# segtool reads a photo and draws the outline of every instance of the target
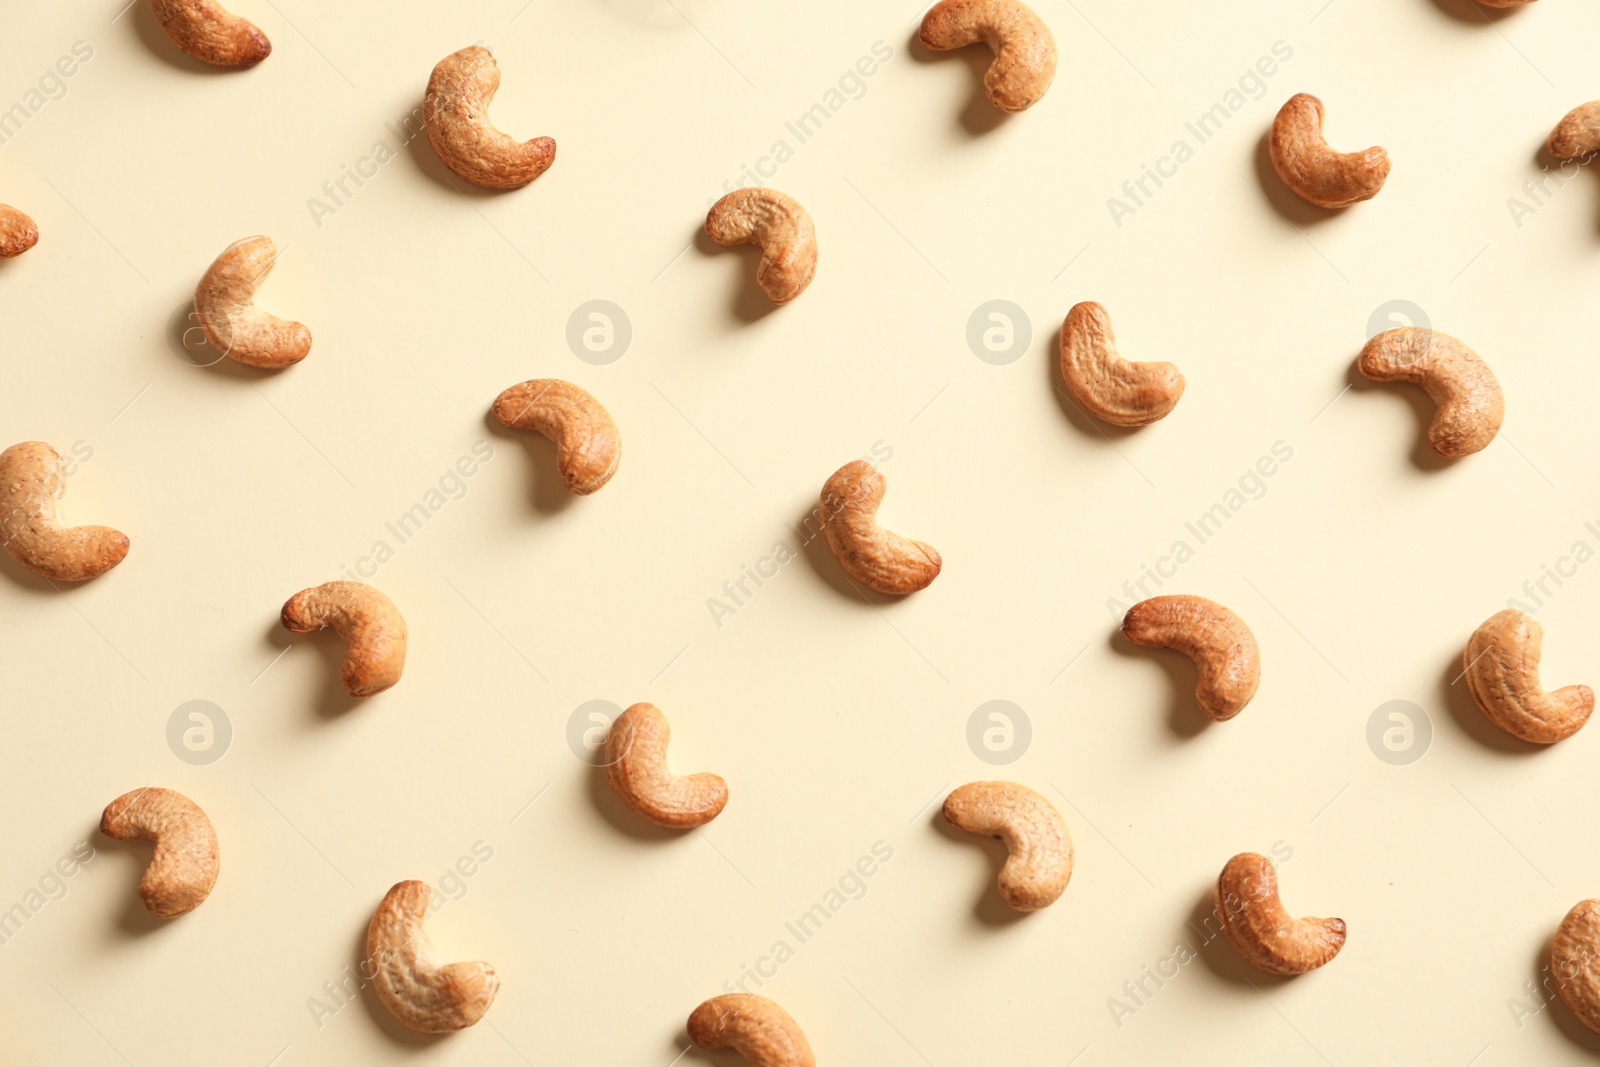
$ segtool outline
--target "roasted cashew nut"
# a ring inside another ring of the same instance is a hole
[[[859,459],[840,468],[824,483],[819,508],[824,537],[834,557],[852,579],[881,594],[903,595],[925,588],[939,575],[943,559],[931,545],[905,538],[877,525],[876,513],[886,490],[886,479],[870,464]]]
[[[1565,160],[1591,156],[1600,150],[1600,100],[1583,103],[1572,110],[1557,124],[1547,142],[1548,151],[1554,159]]]
[[[1132,606],[1123,618],[1122,633],[1136,645],[1173,649],[1192,659],[1200,675],[1195,696],[1201,709],[1212,721],[1225,721],[1237,715],[1255,695],[1260,679],[1259,649],[1252,633],[1242,619],[1229,609],[1206,598],[1189,595],[1169,595],[1147,599]]]
[[[761,246],[762,254],[757,270],[757,282],[772,302],[781,305],[794,299],[809,285],[816,271],[818,253],[815,232],[810,216],[794,198],[775,190],[760,187],[739,189],[718,200],[708,212],[705,227],[708,236],[719,245],[730,246],[749,244]]]
[[[700,1048],[712,1051],[732,1049],[740,1053],[752,1067],[815,1067],[815,1058],[804,1034],[793,1018],[772,1000],[755,994],[728,994],[711,998],[698,1006],[688,1019],[687,1028],[691,1040]]]
[[[500,190],[517,189],[534,181],[552,165],[556,154],[556,142],[546,135],[520,143],[494,126],[488,118],[488,109],[502,79],[496,61],[489,49],[476,45],[462,49],[442,59],[432,71],[424,97],[424,122],[429,140],[441,161],[462,179],[482,187]]]
[[[58,517],[56,503],[61,487],[61,456],[48,444],[35,441],[17,444],[0,453],[0,543],[11,557],[37,576],[60,581],[83,581],[99,576],[119,564],[129,552],[129,538],[118,530],[102,526],[63,527]]]
[[[1005,842],[1009,855],[998,877],[998,889],[1005,902],[1016,911],[1033,912],[1052,904],[1062,895],[1069,881],[1073,865],[1073,846],[1067,827],[1055,807],[1042,795],[1020,784],[1009,782],[972,782],[955,789],[946,799],[942,808],[945,819],[961,830],[997,838]]]
[[[429,1033],[448,1033],[473,1025],[485,1015],[499,990],[499,980],[493,968],[485,962],[445,963],[436,952],[423,929],[431,893],[428,883],[413,880],[397,883],[388,892],[375,913],[369,927],[364,973],[370,969],[379,999],[399,1021],[411,1029]]]
[[[37,243],[39,235],[35,222],[26,213],[8,205],[0,204],[0,258],[11,258],[19,255],[33,247]]]
[[[659,709],[648,703],[636,703],[618,716],[609,730],[604,749],[608,779],[615,793],[631,811],[656,825],[672,829],[687,829],[701,826],[715,818],[727,804],[728,792],[724,779],[709,772],[680,777],[673,776],[667,766],[667,750],[670,737],[669,721]]]
[[[1094,302],[1081,302],[1072,307],[1064,321],[1059,340],[1059,368],[1065,384],[1076,401],[1097,419],[1116,426],[1140,427],[1163,418],[1171,412],[1185,391],[1185,378],[1171,362],[1133,362],[1119,356],[1109,316],[1104,307]]]
[[[217,836],[210,820],[199,807],[183,795],[169,789],[150,787],[120,795],[105,808],[99,828],[104,835],[119,840],[149,840],[155,842],[154,855],[137,888],[148,910],[159,917],[170,918],[192,911],[208,897],[218,879],[220,864]]]
[[[554,379],[535,379],[510,387],[499,394],[492,407],[493,418],[509,428],[534,430],[551,440],[556,446],[557,469],[569,490],[578,495],[592,494],[609,481],[620,463],[620,435],[609,413],[591,394],[570,382]]]
[[[1586,899],[1574,906],[1563,919],[1553,940],[1550,968],[1557,993],[1574,1015],[1589,1029],[1600,1033],[1600,900]]]
[[[1343,208],[1374,197],[1381,189],[1390,171],[1391,163],[1384,148],[1375,146],[1358,152],[1340,153],[1330,148],[1323,136],[1324,107],[1317,97],[1302,92],[1290,98],[1276,115],[1268,140],[1270,161],[1277,175],[1291,191],[1316,206],[1327,209]]]
[[[1595,707],[1594,691],[1587,685],[1571,685],[1548,693],[1542,688],[1539,673],[1542,644],[1542,627],[1534,618],[1516,609],[1505,609],[1492,616],[1473,633],[1463,655],[1463,675],[1475,702],[1491,722],[1515,737],[1534,744],[1551,744],[1574,735],[1587,721]]]
[[[1301,974],[1325,965],[1337,955],[1346,941],[1346,923],[1338,918],[1292,918],[1280,902],[1275,871],[1270,859],[1255,853],[1241,853],[1230,859],[1221,872],[1215,891],[1216,912],[1227,938],[1246,961],[1269,973],[1288,976]]]
[[[400,680],[407,649],[407,629],[401,613],[389,598],[371,586],[351,581],[334,581],[298,592],[284,604],[281,614],[282,625],[293,633],[308,634],[330,627],[349,644],[341,668],[341,682],[352,697],[368,697],[386,691]]]
[[[1042,97],[1051,84],[1057,65],[1056,46],[1051,32],[1041,18],[1018,0],[942,0],[924,15],[919,34],[922,43],[931,50],[944,51],[983,42],[996,54],[984,77],[985,93],[992,104],[1004,112],[1017,112],[1027,109]]]
[[[193,58],[212,65],[231,67],[250,67],[265,59],[273,50],[270,41],[260,29],[245,19],[230,13],[213,0],[151,0],[151,6],[163,29],[176,45]]]
[[[293,365],[306,357],[312,345],[311,333],[303,324],[278,318],[253,306],[255,291],[275,265],[276,249],[270,237],[254,236],[234,242],[218,256],[197,285],[194,300],[195,312],[209,343],[229,358],[250,366],[272,369]]]
[[[1402,381],[1420,385],[1438,407],[1428,430],[1429,442],[1442,457],[1455,458],[1475,453],[1491,443],[1504,419],[1504,399],[1498,382],[1486,363],[1463,343],[1448,335],[1420,327],[1403,327],[1384,331],[1370,339],[1360,353],[1357,365],[1361,375],[1376,381]]]

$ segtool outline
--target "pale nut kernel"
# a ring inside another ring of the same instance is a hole
[[[994,106],[1005,112],[1021,112],[1039,101],[1052,83],[1058,61],[1052,32],[1037,14],[1017,0],[942,0],[924,15],[919,33],[922,43],[931,50],[944,51],[983,42],[996,54],[984,77],[985,94]]]
[[[1094,302],[1081,302],[1071,308],[1063,324],[1059,341],[1059,367],[1065,385],[1075,400],[1094,417],[1109,424],[1124,427],[1140,427],[1159,420],[1170,413],[1183,395],[1186,381],[1175,365],[1165,362],[1136,362],[1123,359],[1118,352],[1109,316],[1104,307]]]
[[[121,795],[105,807],[99,829],[107,836],[119,840],[149,840],[155,842],[154,855],[137,888],[149,912],[168,919],[192,911],[206,899],[217,881],[221,864],[215,828],[200,807],[181,794],[165,788],[149,787]]]
[[[1595,707],[1594,691],[1587,685],[1572,685],[1548,692],[1542,688],[1539,673],[1542,644],[1542,627],[1534,618],[1517,609],[1505,609],[1488,618],[1472,635],[1463,654],[1463,674],[1474,701],[1489,720],[1509,734],[1529,743],[1552,744],[1572,736],[1588,721]]]
[[[1419,327],[1401,327],[1379,333],[1366,343],[1356,362],[1360,374],[1376,382],[1401,381],[1420,385],[1438,407],[1428,429],[1429,442],[1442,457],[1457,458],[1480,451],[1494,439],[1504,419],[1504,397],[1497,380],[1485,362],[1463,343],[1449,335]]]
[[[37,227],[33,219],[20,210],[5,204],[0,204],[0,258],[11,258],[17,256],[30,249],[37,243],[39,236]]]
[[[1552,157],[1558,160],[1566,160],[1589,157],[1600,150],[1600,99],[1582,104],[1572,110],[1556,125],[1547,142],[1547,148]]]
[[[1563,919],[1553,939],[1550,968],[1558,995],[1575,1016],[1590,1030],[1600,1032],[1600,900],[1586,899],[1575,905]]]
[[[667,751],[671,730],[666,716],[651,703],[635,703],[614,720],[603,749],[608,779],[615,793],[631,811],[650,822],[669,829],[688,829],[707,824],[722,811],[728,800],[728,788],[722,777],[708,772],[679,777],[672,775],[667,765]]]
[[[818,252],[815,232],[810,216],[795,198],[771,189],[757,187],[737,190],[722,197],[708,211],[705,226],[708,236],[719,245],[732,246],[751,244],[762,248],[762,256],[757,269],[757,282],[773,304],[781,305],[793,300],[810,284],[816,271]]]
[[[424,96],[424,122],[429,140],[441,161],[459,177],[481,187],[499,190],[519,189],[541,176],[554,162],[557,142],[545,135],[520,143],[494,126],[488,117],[489,106],[500,84],[501,75],[496,60],[488,48],[473,45],[451,54],[434,66]]]
[[[1212,721],[1225,721],[1237,715],[1256,694],[1260,677],[1259,650],[1253,634],[1241,618],[1223,605],[1202,597],[1190,595],[1167,595],[1148,599],[1133,605],[1123,617],[1122,632],[1129,641],[1141,646],[1167,648],[1181,653],[1193,660],[1199,676],[1195,695],[1199,707]]]
[[[61,489],[62,458],[49,444],[33,441],[17,444],[0,453],[0,544],[12,558],[36,575],[58,581],[84,581],[99,576],[119,564],[129,552],[129,538],[118,530],[102,526],[63,527],[57,515],[57,502]]]
[[[348,645],[341,667],[341,683],[352,697],[369,697],[387,690],[400,681],[407,649],[407,628],[401,613],[389,598],[372,586],[350,581],[334,581],[296,593],[284,604],[281,614],[282,625],[292,633],[309,634],[330,626]]]
[[[556,448],[557,469],[568,489],[576,495],[592,494],[609,482],[620,462],[620,436],[614,421],[598,400],[577,385],[559,379],[534,379],[505,389],[494,401],[491,412],[496,420],[509,428],[534,430],[551,440]]]
[[[253,306],[255,293],[275,264],[276,248],[270,237],[252,236],[232,243],[212,263],[197,286],[194,298],[195,312],[208,342],[225,356],[245,365],[269,369],[286,367],[303,360],[310,351],[312,340],[309,329],[299,322],[281,319]]]
[[[770,999],[754,994],[728,994],[714,997],[700,1004],[689,1017],[686,1030],[696,1046],[711,1051],[734,1049],[753,1067],[815,1067],[816,1061],[806,1037],[794,1019],[781,1007]]]
[[[1241,853],[1231,858],[1221,872],[1215,891],[1216,914],[1229,941],[1246,961],[1269,973],[1286,976],[1302,974],[1325,965],[1337,955],[1345,943],[1347,931],[1345,921],[1335,918],[1293,918],[1280,903],[1275,870],[1270,860],[1256,853]]]
[[[253,66],[269,56],[273,47],[266,35],[252,23],[229,12],[213,0],[150,0],[155,15],[166,34],[185,54],[211,65],[240,68]]]
[[[380,1000],[401,1023],[414,1030],[430,1033],[448,1033],[472,1026],[485,1015],[499,990],[499,980],[493,968],[483,961],[446,963],[434,949],[423,928],[431,893],[426,882],[411,880],[394,884],[378,907],[369,926],[364,973],[371,970],[373,984]]]
[[[887,488],[884,476],[866,461],[856,460],[840,468],[826,482],[821,493],[819,511],[824,537],[835,559],[852,579],[881,594],[904,595],[925,588],[939,575],[943,563],[939,553],[930,545],[903,537],[878,525],[876,514]]]
[[[998,889],[1003,900],[1016,911],[1033,912],[1052,904],[1062,895],[1071,877],[1074,853],[1070,834],[1058,811],[1044,796],[1027,787],[1010,781],[972,782],[953,790],[942,805],[944,818],[959,829],[1000,839],[1007,847],[1009,855],[998,876]]]
[[[1391,163],[1384,148],[1375,146],[1358,152],[1340,153],[1329,147],[1322,133],[1324,114],[1323,103],[1316,97],[1302,92],[1290,98],[1276,115],[1268,140],[1270,161],[1276,173],[1288,188],[1306,201],[1324,209],[1338,209],[1372,198],[1380,191],[1390,171]]]

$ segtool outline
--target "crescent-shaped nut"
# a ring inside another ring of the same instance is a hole
[[[154,855],[137,888],[148,910],[159,917],[170,918],[192,911],[208,897],[218,879],[220,864],[217,836],[210,820],[198,806],[181,794],[165,788],[150,787],[124,793],[105,807],[99,829],[108,837],[121,840],[149,840],[155,842]]]
[[[35,221],[22,211],[8,205],[0,204],[0,258],[11,258],[17,256],[30,249],[37,243],[39,235]]]
[[[1346,923],[1338,918],[1292,918],[1280,902],[1275,871],[1270,859],[1255,853],[1241,853],[1230,859],[1221,872],[1215,891],[1216,911],[1227,938],[1246,961],[1274,975],[1298,975],[1323,966],[1336,956],[1346,942]]]
[[[488,108],[500,84],[501,75],[496,60],[488,49],[474,44],[442,59],[431,72],[424,99],[424,122],[431,145],[443,163],[464,180],[485,188],[504,190],[520,188],[540,177],[554,162],[557,142],[545,135],[520,143],[494,126],[488,118]]]
[[[61,457],[49,444],[33,441],[17,444],[0,453],[0,542],[11,557],[37,576],[60,581],[83,581],[99,576],[119,564],[129,552],[129,537],[117,530],[102,526],[63,527],[58,517],[56,503],[61,487]]]
[[[794,299],[810,284],[816,271],[818,251],[814,228],[810,216],[794,198],[775,190],[757,187],[736,190],[717,201],[708,212],[705,227],[708,236],[723,247],[750,244],[761,246],[762,254],[757,270],[757,282],[772,302],[781,305]]]
[[[904,595],[927,587],[938,575],[943,565],[940,555],[931,545],[902,537],[878,525],[875,515],[886,491],[886,479],[870,464],[859,459],[840,468],[826,482],[821,493],[819,511],[824,537],[834,557],[852,579],[881,594]]]
[[[308,634],[330,627],[349,644],[341,668],[341,682],[352,697],[369,697],[387,690],[400,680],[406,655],[407,631],[403,616],[389,598],[371,586],[351,581],[334,581],[296,593],[284,604],[281,614],[282,625],[292,633]]]
[[[1563,919],[1553,940],[1550,967],[1556,990],[1561,999],[1579,1020],[1592,1031],[1600,1032],[1600,900],[1586,899],[1574,906]]]
[[[1517,609],[1505,609],[1490,617],[1471,635],[1463,655],[1464,677],[1475,702],[1489,720],[1508,733],[1530,743],[1551,744],[1572,736],[1587,722],[1595,707],[1594,691],[1587,685],[1571,685],[1548,693],[1542,688],[1539,673],[1542,644],[1542,627],[1534,618]]]
[[[1554,129],[1547,142],[1548,152],[1557,160],[1566,160],[1590,156],[1600,150],[1600,100],[1583,103],[1566,114]]]
[[[556,448],[557,469],[568,489],[578,495],[590,495],[608,483],[620,463],[620,434],[608,411],[589,393],[575,384],[557,379],[535,379],[505,389],[492,405],[492,417],[509,428],[534,430],[551,440]]]
[[[961,830],[997,838],[1005,842],[1009,855],[998,876],[998,889],[1003,900],[1016,911],[1033,912],[1056,902],[1069,882],[1073,865],[1073,846],[1067,827],[1055,807],[1042,795],[1018,783],[997,782],[972,782],[955,789],[944,801],[943,817]]]
[[[273,50],[270,41],[262,31],[248,20],[230,13],[213,0],[151,0],[151,6],[164,31],[178,47],[193,58],[209,64],[228,67],[250,67],[264,60]]]
[[[650,703],[636,703],[618,716],[609,730],[604,750],[608,779],[614,791],[630,810],[655,825],[673,829],[688,829],[707,824],[723,810],[729,797],[725,780],[709,772],[680,777],[673,776],[667,767],[667,751],[671,730],[666,716]]]
[[[752,1067],[815,1067],[815,1058],[804,1034],[793,1018],[782,1008],[770,999],[755,994],[728,994],[711,998],[698,1006],[688,1019],[687,1028],[691,1040],[700,1048],[712,1051],[732,1049],[740,1053]]]
[[[1202,711],[1213,721],[1225,721],[1237,715],[1256,694],[1260,677],[1259,649],[1251,631],[1241,618],[1224,606],[1203,597],[1188,595],[1171,595],[1149,598],[1132,606],[1123,618],[1122,633],[1136,645],[1173,649],[1189,657],[1196,666],[1199,678],[1195,697]]]
[[[1287,187],[1303,199],[1325,209],[1342,208],[1374,197],[1381,189],[1390,171],[1391,163],[1384,148],[1375,146],[1358,152],[1340,153],[1330,148],[1323,136],[1324,107],[1317,97],[1302,92],[1290,98],[1277,113],[1269,137],[1269,155],[1274,170]]]
[[[394,884],[378,907],[369,926],[364,972],[371,969],[378,998],[401,1023],[414,1030],[430,1033],[445,1033],[461,1030],[478,1022],[487,1012],[499,990],[499,980],[493,968],[483,961],[447,963],[436,953],[423,928],[431,892],[426,882],[411,880]]]
[[[1071,308],[1063,324],[1059,344],[1059,362],[1062,379],[1075,400],[1097,419],[1116,426],[1140,427],[1168,416],[1183,395],[1186,381],[1175,365],[1165,362],[1133,362],[1119,356],[1109,316],[1104,307],[1094,302],[1081,302]]]
[[[992,104],[1004,112],[1018,112],[1029,108],[1043,96],[1053,80],[1058,58],[1052,33],[1039,16],[1017,0],[942,0],[924,15],[919,34],[922,43],[931,50],[942,51],[984,42],[996,53],[984,77],[985,94]]]
[[[209,343],[224,355],[246,365],[271,369],[286,367],[303,360],[310,351],[312,340],[309,329],[299,322],[281,319],[253,306],[254,293],[275,265],[276,249],[270,237],[253,236],[232,243],[212,263],[197,286],[194,299],[196,315]]]
[[[1359,355],[1357,366],[1362,375],[1374,381],[1402,381],[1420,385],[1438,407],[1428,430],[1429,441],[1441,456],[1456,458],[1475,453],[1491,443],[1504,419],[1504,396],[1495,376],[1484,361],[1459,340],[1442,333],[1419,327],[1402,327],[1381,332],[1369,340]]]

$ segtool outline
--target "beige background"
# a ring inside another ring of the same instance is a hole
[[[79,840],[99,851],[0,951],[0,1062],[96,1064],[668,1064],[684,1050],[687,1012],[764,956],[879,841],[895,857],[767,982],[829,1065],[1581,1063],[1600,1048],[1559,1005],[1541,1014],[1526,988],[1565,909],[1600,890],[1593,829],[1595,728],[1537,754],[1499,737],[1448,681],[1469,632],[1582,540],[1598,548],[1593,294],[1600,265],[1600,196],[1584,174],[1516,222],[1506,202],[1539,174],[1538,145],[1566,109],[1596,95],[1593,5],[1547,0],[1491,22],[1458,0],[1255,0],[1218,6],[1038,0],[1060,44],[1060,73],[1040,106],[1000,124],[976,95],[982,54],[933,59],[910,43],[920,11],[894,3],[664,0],[388,5],[238,0],[276,45],[270,60],[246,74],[201,71],[169,46],[144,4],[11,4],[0,43],[0,109],[20,101],[79,40],[94,56],[0,148],[0,195],[39,221],[39,247],[0,268],[6,330],[0,437],[92,447],[63,504],[68,521],[115,523],[134,539],[128,561],[88,587],[57,590],[0,561],[5,727],[0,908],[20,901]],[[1231,604],[1258,634],[1265,666],[1259,697],[1235,722],[1201,729],[1184,661],[1119,645],[1107,604],[1280,441],[1293,455],[1166,586]],[[493,961],[504,987],[484,1026],[438,1041],[401,1033],[368,993],[319,1021],[308,1002],[357,960],[372,907],[402,877],[439,882],[473,848],[493,850],[429,926],[446,957]],[[492,114],[511,133],[557,137],[557,164],[531,188],[501,196],[457,189],[420,139],[318,225],[308,204],[415,109],[432,64],[475,39],[494,45],[505,77]],[[943,552],[944,575],[904,603],[864,603],[812,545],[717,627],[706,601],[787,538],[830,471],[881,441],[893,449],[884,521]],[[352,708],[334,685],[337,644],[280,632],[281,601],[355,563],[479,441],[494,455],[373,578],[406,612],[412,652],[397,690]],[[694,242],[706,206],[882,40],[894,54],[769,181],[808,206],[823,248],[816,283],[792,306],[764,315],[749,257]],[[1489,360],[1508,395],[1504,434],[1483,453],[1442,469],[1421,444],[1427,404],[1403,387],[1346,386],[1375,309],[1405,299]],[[573,709],[593,699],[657,702],[673,719],[675,767],[718,770],[733,790],[729,809],[701,834],[658,836],[626,817],[565,740]],[[1250,972],[1190,927],[1227,856],[1279,846],[1290,909],[1345,917],[1352,935],[1336,963],[1290,984]],[[285,249],[261,303],[312,327],[311,358],[282,374],[189,365],[174,352],[193,283],[225,244],[257,232]],[[1075,878],[1057,907],[1013,922],[993,895],[998,848],[940,829],[936,803],[952,784],[1012,777],[1056,799],[1078,846]],[[132,891],[147,853],[93,832],[108,799],[149,782],[180,789],[208,809],[222,838],[223,877],[203,908],[170,924],[146,920]],[[1172,417],[1137,434],[1103,432],[1060,401],[1049,376],[1059,318],[1083,298],[1106,304],[1128,356],[1179,362],[1189,389]],[[1280,101],[1303,89],[1326,99],[1335,145],[1387,145],[1395,171],[1377,200],[1328,219],[1287,201],[1260,164],[1260,138]],[[628,445],[618,476],[594,498],[565,500],[544,443],[485,425],[496,392],[534,376],[568,377],[604,400]],[[1106,204],[1281,41],[1293,56],[1120,228]],[[1550,684],[1595,680],[1600,568],[1582,565],[1542,610]],[[594,367],[567,349],[567,317],[595,297],[624,307],[635,333],[624,359]],[[1009,768],[981,763],[965,742],[968,716],[996,697],[1027,711],[1033,746]],[[191,767],[167,748],[168,717],[193,698],[224,708],[235,735],[221,762]],[[967,348],[967,317],[990,298],[1025,308],[1033,339],[1016,363],[989,366]],[[1434,736],[1421,762],[1392,767],[1367,747],[1368,717],[1390,699],[1419,704]],[[1183,943],[1200,954],[1140,1004],[1123,991]]]

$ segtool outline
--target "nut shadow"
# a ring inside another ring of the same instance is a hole
[[[1600,1035],[1588,1028],[1567,1008],[1553,988],[1553,976],[1548,968],[1551,962],[1556,933],[1554,929],[1544,938],[1538,954],[1531,962],[1532,977],[1541,997],[1546,999],[1545,1011],[1549,1012],[1557,1030],[1569,1041],[1592,1056],[1600,1055]]]
[[[821,531],[817,514],[820,504],[812,504],[790,527],[791,531],[798,531],[801,551],[814,573],[826,584],[847,599],[862,601],[872,607],[884,607],[903,601],[905,597],[880,593],[859,585],[850,579],[832,553]]]
[[[969,68],[973,92],[957,117],[955,125],[973,139],[978,139],[1004,126],[1012,115],[992,105],[984,89],[984,78],[994,59],[994,54],[987,46],[979,44],[943,52],[935,52],[920,41],[920,26],[911,32],[906,45],[907,53],[915,62],[930,64],[960,58]]]
[[[368,1015],[376,1025],[393,1043],[414,1053],[419,1053],[432,1048],[451,1034],[434,1034],[413,1030],[401,1023],[382,1003],[372,982],[364,981],[357,998]],[[358,979],[362,977],[368,958],[367,944],[368,922],[363,922],[358,931],[352,952]]]
[[[1474,700],[1463,676],[1464,661],[1461,653],[1455,653],[1447,660],[1439,679],[1440,698],[1459,727],[1475,741],[1487,747],[1509,755],[1526,757],[1547,751],[1549,747],[1524,741],[1502,730],[1487,718]]]
[[[1577,179],[1578,174],[1567,175],[1565,169],[1569,164],[1576,165],[1578,170],[1586,170],[1595,160],[1595,155],[1586,155],[1567,160],[1558,159],[1549,152],[1548,136],[1541,140],[1532,157],[1533,163],[1540,168],[1541,176],[1553,176],[1563,184]],[[1541,193],[1545,198],[1535,206],[1540,207],[1550,202],[1552,191],[1541,188]],[[1596,213],[1595,229],[1600,232],[1600,212]],[[1555,191],[1559,191],[1559,185]]]
[[[149,911],[137,891],[138,884],[153,858],[154,843],[149,841],[115,839],[101,834],[98,819],[92,823],[85,840],[95,842],[96,858],[110,851],[132,857],[135,873],[127,888],[123,907],[115,916],[112,927],[119,940],[139,940],[151,935],[172,921],[160,918]]]
[[[965,848],[980,847],[989,859],[992,870],[987,879],[985,889],[973,905],[972,916],[981,925],[995,929],[1009,928],[1037,913],[1017,911],[1009,906],[999,894],[997,875],[1009,857],[1008,848],[997,838],[972,833],[959,829],[944,819],[942,803],[933,808],[930,821],[935,830],[949,840]]]
[[[1438,471],[1452,467],[1459,461],[1439,454],[1429,441],[1427,431],[1436,414],[1436,408],[1421,387],[1407,382],[1379,382],[1368,379],[1359,372],[1356,359],[1352,360],[1347,372],[1347,380],[1352,393],[1380,392],[1397,396],[1411,408],[1418,429],[1417,438],[1409,457],[1413,466],[1422,471]]]
[[[65,595],[70,588],[88,583],[53,583],[49,580],[32,572],[14,559],[6,552],[0,552],[0,568],[14,584],[16,588],[26,594],[41,597],[49,596],[59,591]],[[4,542],[8,535],[4,526],[0,526],[0,545]]]
[[[1276,975],[1260,970],[1244,960],[1221,931],[1215,896],[1215,884],[1207,884],[1191,911],[1182,933],[1183,942],[1194,950],[1207,971],[1224,984],[1247,991],[1268,991],[1288,984],[1295,976]]]
[[[329,627],[312,634],[295,634],[282,627],[281,620],[275,619],[264,634],[264,641],[280,653],[285,649],[304,644],[313,648],[323,662],[320,668],[322,681],[316,700],[311,706],[312,714],[321,722],[331,722],[341,718],[367,699],[354,697],[344,688],[340,674],[347,647],[347,643]]]
[[[420,128],[405,142],[404,149],[420,172],[442,190],[460,195],[469,200],[491,200],[520,190],[500,190],[481,187],[458,176],[445,165],[434,149],[425,129]],[[408,114],[408,118],[425,114],[423,98],[417,98],[414,107]],[[542,175],[530,185],[536,185],[546,175]],[[555,168],[553,162],[547,173]]]
[[[138,36],[149,53],[171,66],[189,73],[217,76],[246,73],[254,68],[223,67],[205,63],[190,56],[177,46],[162,28],[148,2],[134,2],[128,16],[130,31]]]
[[[774,304],[756,280],[756,272],[763,253],[759,245],[723,246],[712,240],[702,224],[692,234],[692,244],[701,254],[710,256],[733,253],[741,260],[740,283],[728,308],[732,317],[747,325],[759,322],[781,306]]]
[[[545,516],[558,515],[572,505],[577,495],[568,490],[557,468],[555,444],[538,431],[513,429],[502,424],[489,411],[484,414],[484,424],[492,435],[508,442],[514,442],[524,449],[536,471],[528,496],[529,502],[536,513]]]
[[[692,836],[693,830],[675,830],[655,825],[637,815],[627,808],[611,787],[605,767],[600,764],[586,767],[586,786],[593,809],[616,831],[637,841],[652,843],[681,841]]]
[[[680,1027],[672,1043],[668,1057],[673,1063],[702,1064],[708,1067],[737,1067],[746,1063],[740,1054],[735,1051],[711,1052],[694,1045],[688,1035],[686,1027]]]
[[[1200,708],[1194,694],[1198,685],[1198,670],[1189,658],[1174,650],[1139,646],[1128,640],[1119,627],[1112,630],[1108,642],[1113,651],[1121,655],[1157,663],[1168,675],[1170,693],[1166,718],[1168,728],[1179,738],[1188,739],[1198,736],[1211,725],[1211,720]]]
[[[166,334],[169,350],[179,361],[196,369],[240,381],[256,382],[273,377],[293,367],[267,368],[251,366],[230,358],[214,347],[206,337],[194,309],[193,299],[189,296],[175,309],[168,319]]]
[[[1514,15],[1521,8],[1487,8],[1466,0],[1432,0],[1433,4],[1443,13],[1455,20],[1477,26],[1491,26],[1500,20]]]
[[[1059,351],[1063,326],[1058,326],[1049,337],[1049,348],[1043,363],[1053,397],[1069,423],[1085,437],[1106,447],[1115,447],[1118,442],[1132,437],[1147,427],[1124,427],[1101,422],[1084,410],[1070,394],[1061,371]]]
[[[1347,209],[1329,209],[1320,207],[1303,199],[1284,184],[1272,164],[1270,156],[1271,126],[1258,139],[1254,158],[1257,186],[1266,196],[1280,217],[1296,229],[1316,226],[1338,217]]]

